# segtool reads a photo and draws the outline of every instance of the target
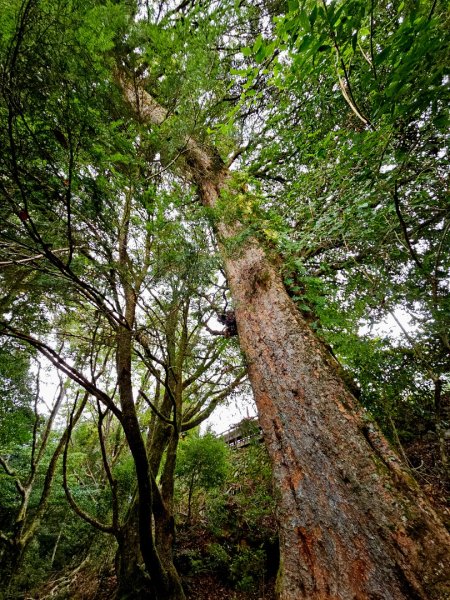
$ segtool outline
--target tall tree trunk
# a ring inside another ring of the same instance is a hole
[[[240,342],[248,361],[250,378],[258,407],[261,425],[272,462],[275,484],[279,491],[278,510],[281,556],[278,596],[283,600],[338,598],[379,599],[444,599],[450,590],[446,583],[449,570],[449,536],[410,475],[403,467],[371,420],[363,413],[339,376],[332,359],[314,335],[285,292],[281,279],[260,248],[250,245],[237,256],[226,258],[227,271],[235,303]]]
[[[272,461],[278,500],[281,564],[278,585],[279,600],[321,599],[396,600],[430,599],[444,600],[450,591],[446,578],[449,571],[450,536],[427,502],[414,480],[402,466],[374,424],[360,408],[340,377],[333,361],[300,314],[286,292],[280,275],[256,240],[247,238],[237,251],[230,252],[222,245],[222,254],[235,306],[240,343],[248,362],[249,374],[267,447]],[[230,189],[230,176],[218,157],[188,138],[186,142],[185,167],[198,187],[202,203],[213,209],[224,190],[232,211],[235,197]],[[141,121],[157,125],[164,121],[167,112],[144,90],[122,78],[120,82],[126,97],[138,113]],[[228,225],[220,220],[216,228],[223,245],[239,232],[239,223]]]
[[[137,506],[138,518],[139,545],[143,560],[151,579],[148,590],[148,600],[156,600],[169,598],[166,593],[168,584],[165,574],[156,551],[153,538],[151,509],[152,503],[152,493],[148,459],[144,441],[142,437],[134,403],[131,378],[131,344],[132,332],[123,327],[118,331],[117,352],[117,368],[119,395],[122,412],[121,422],[133,459],[136,472],[139,498]],[[119,542],[119,550],[129,551],[129,542],[122,549]],[[120,573],[125,573],[123,567]],[[133,321],[128,319],[129,324]],[[123,558],[126,560],[126,554]]]
[[[136,504],[130,508],[130,517],[119,534],[119,587],[117,595],[120,598],[137,598],[144,600],[183,600],[182,586],[175,568],[162,562],[155,544],[153,533],[153,519],[155,484],[146,445],[142,436],[134,402],[132,379],[133,328],[135,320],[138,289],[141,284],[138,280],[134,281],[134,288],[130,280],[128,241],[132,196],[128,193],[119,230],[118,244],[119,260],[121,269],[119,273],[124,292],[125,304],[124,316],[126,325],[120,325],[117,331],[116,362],[118,388],[122,415],[120,420],[133,458],[136,473],[138,496]],[[142,557],[149,578],[140,576],[141,565],[137,562],[136,557]],[[133,557],[133,543],[135,548]]]

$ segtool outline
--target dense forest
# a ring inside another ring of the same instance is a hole
[[[450,596],[449,476],[450,406],[450,218],[449,187],[450,13],[444,0],[0,0],[0,599],[233,600],[447,600]],[[208,427],[216,408],[255,402],[259,419],[245,419],[227,436],[215,436]]]

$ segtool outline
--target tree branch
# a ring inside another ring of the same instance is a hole
[[[38,350],[55,366],[67,375],[78,384],[108,407],[118,419],[120,422],[122,418],[122,412],[114,403],[106,393],[97,388],[95,384],[91,382],[81,373],[76,369],[68,364],[60,355],[45,343],[31,336],[19,331],[5,322],[0,321],[0,327],[3,327],[3,332],[0,328],[0,334],[23,340]]]
[[[68,486],[67,477],[67,463],[68,447],[71,437],[73,426],[73,421],[74,411],[72,410],[69,419],[68,432],[63,455],[63,487],[69,504],[73,511],[81,518],[94,527],[105,533],[115,534],[116,532],[112,525],[105,525],[90,515],[78,506],[73,497]]]
[[[171,427],[175,427],[175,425],[174,421],[167,418],[162,415],[162,414],[156,407],[153,403],[143,391],[141,388],[138,393],[145,401],[149,406],[151,409],[158,417],[160,419],[167,424],[173,426]]]

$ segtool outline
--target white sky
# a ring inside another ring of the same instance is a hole
[[[201,426],[201,432],[203,433],[208,429],[217,434],[223,433],[233,425],[238,423],[243,419],[249,417],[253,417],[257,415],[256,407],[253,398],[238,398],[229,402],[227,405],[219,406],[214,412]]]

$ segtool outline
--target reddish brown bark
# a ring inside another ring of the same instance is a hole
[[[227,259],[228,277],[235,301],[240,341],[249,363],[249,371],[266,443],[272,460],[276,485],[279,491],[278,509],[282,570],[279,582],[279,598],[285,600],[339,598],[354,599],[446,598],[449,591],[445,581],[449,570],[449,536],[412,478],[404,469],[374,425],[361,410],[339,376],[331,358],[313,334],[287,295],[277,272],[273,269],[260,248],[249,246],[237,257]]]
[[[223,251],[223,258],[234,302],[240,342],[247,359],[250,377],[279,495],[278,506],[281,558],[278,592],[280,600],[320,599],[363,600],[445,599],[450,592],[446,577],[450,569],[449,557],[450,537],[411,476],[403,467],[375,426],[361,410],[339,375],[335,364],[288,297],[279,274],[256,240],[249,240],[237,251],[227,253],[225,243],[239,231],[239,224],[228,225],[219,221],[217,228]],[[198,187],[203,204],[214,208],[222,192],[228,188],[229,174],[216,158],[188,138],[185,167]],[[145,122],[159,125],[165,113],[146,92],[122,81],[125,94]],[[233,195],[229,193],[230,202],[232,211]]]

